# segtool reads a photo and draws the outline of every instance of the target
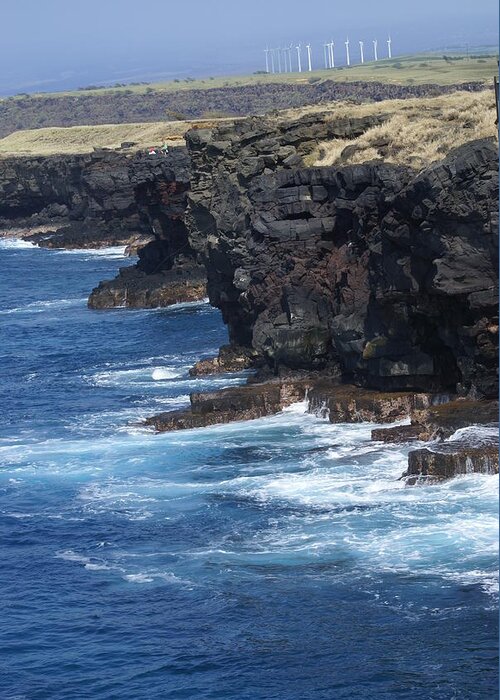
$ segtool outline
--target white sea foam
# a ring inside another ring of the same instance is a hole
[[[53,311],[53,310],[64,309],[79,306],[84,306],[86,303],[86,298],[76,298],[72,299],[44,300],[32,302],[23,306],[4,310],[0,310],[0,315],[23,314],[35,314]]]
[[[160,380],[171,379],[179,379],[187,374],[188,365],[181,367],[177,366],[161,367],[140,367],[125,369],[116,369],[108,371],[100,372],[86,378],[90,383],[101,386],[150,385]]]
[[[238,373],[212,376],[190,377],[188,371],[192,364],[188,364],[161,366],[156,367],[146,366],[124,369],[115,369],[97,372],[82,378],[88,383],[100,386],[128,386],[138,389],[146,390],[151,389],[156,385],[160,388],[162,382],[168,382],[169,389],[180,389],[184,394],[188,391],[207,390],[245,383],[248,373]]]
[[[151,376],[154,381],[158,381],[162,380],[179,378],[183,374],[177,369],[171,369],[163,367],[159,367],[152,370]]]
[[[131,583],[137,583],[139,584],[150,583],[154,581],[154,578],[150,575],[143,573],[137,573],[133,574],[124,574],[123,579]]]
[[[153,405],[157,405],[176,406],[182,405],[189,404],[190,400],[189,394],[183,394],[173,397],[155,397],[153,400]]]
[[[129,562],[134,563],[135,554],[131,559],[131,555],[127,552],[115,551],[108,558],[99,556],[90,556],[78,553],[72,550],[66,550],[55,554],[56,558],[82,566],[86,571],[99,573],[104,572],[117,575],[122,579],[130,583],[140,584],[151,583],[158,581],[164,584],[167,583],[178,585],[192,585],[192,582],[179,577],[170,571],[165,571],[155,567],[140,571],[135,570],[131,570]],[[141,560],[148,557],[143,554],[138,554],[137,559]]]
[[[445,441],[452,442],[469,438],[480,440],[483,438],[498,438],[498,426],[474,425],[459,429]]]
[[[166,307],[162,307],[162,310],[181,311],[187,309],[195,309],[201,307],[209,306],[209,301],[208,297],[202,299],[197,301],[187,302],[180,302],[173,304],[169,305]]]
[[[127,246],[111,246],[100,248],[62,249],[64,248],[50,249],[57,254],[72,255],[78,255],[83,256],[88,259],[95,257],[111,259],[119,259],[129,257],[125,254]]]
[[[32,249],[37,246],[35,244],[20,238],[0,238],[0,249]]]
[[[153,440],[145,433],[95,440],[90,449],[86,441],[65,442],[31,446],[31,462],[55,462],[66,476],[82,449],[88,451],[84,463],[93,462],[94,476],[92,483],[82,483],[75,508],[80,515],[111,514],[133,521],[175,518],[196,503],[197,509],[206,504],[240,502],[263,513],[260,531],[233,538],[231,532],[215,535],[203,547],[183,553],[184,567],[190,559],[205,559],[228,567],[246,565],[332,563],[340,573],[349,567],[350,575],[397,574],[439,577],[447,581],[481,586],[490,596],[496,594],[498,580],[493,571],[498,554],[498,479],[494,476],[472,475],[435,485],[408,487],[399,478],[406,467],[408,447],[370,442],[372,424],[334,425],[305,413],[304,403],[290,407],[278,415],[249,422],[159,436]],[[128,554],[123,551],[116,560],[68,551],[59,555],[97,572],[106,565],[130,583],[150,583],[172,575],[146,565],[138,553],[135,570],[123,562]],[[222,451],[220,466],[215,459],[208,466],[196,459],[205,452],[204,442],[209,450],[248,450],[248,459],[225,464]],[[160,397],[159,401],[187,400],[183,397]],[[12,449],[20,453],[27,448],[13,442]]]

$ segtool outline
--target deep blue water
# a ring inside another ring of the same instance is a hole
[[[342,699],[488,700],[498,697],[497,650],[497,478],[473,475],[437,486],[406,488],[397,479],[405,468],[406,448],[371,443],[369,424],[333,426],[295,406],[278,416],[251,422],[157,436],[140,427],[142,417],[186,403],[190,391],[242,381],[241,376],[191,381],[186,372],[196,359],[213,353],[227,338],[219,314],[204,303],[154,311],[88,311],[84,297],[100,279],[112,277],[123,261],[117,254],[53,252],[2,243],[0,249],[0,365],[1,371],[0,478],[1,592],[0,697],[12,700],[206,698],[305,700]]]

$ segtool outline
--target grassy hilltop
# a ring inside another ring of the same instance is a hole
[[[385,124],[370,129],[355,141],[338,139],[328,142],[319,142],[306,158],[306,164],[312,166],[341,165],[379,159],[420,168],[431,162],[445,157],[451,149],[473,139],[496,136],[494,99],[492,90],[486,90],[475,93],[457,91],[447,95],[353,105],[348,102],[336,102],[283,111],[270,118],[280,121],[292,120],[309,113],[328,113],[332,119],[347,116],[359,117],[381,112],[389,117]],[[116,124],[62,128],[50,128],[20,131],[0,140],[0,156],[19,155],[47,155],[91,152],[94,147],[119,148],[121,143],[127,141],[133,142],[135,150],[165,141],[173,146],[183,144],[186,131],[191,128],[210,128],[225,120],[214,119],[136,124]]]
[[[398,111],[408,116],[409,111],[417,112],[426,99],[454,89],[460,84],[477,89],[490,87],[498,65],[494,56],[445,58],[435,55],[419,55],[368,63],[349,68],[285,74],[258,74],[249,76],[121,87],[16,97],[0,100],[0,144],[0,155],[46,155],[54,153],[85,153],[96,147],[117,148],[123,142],[133,142],[138,149],[166,141],[172,145],[182,143],[184,134],[192,126],[208,126],[221,119],[280,110],[291,110],[291,114],[310,109],[338,111],[342,102],[350,101],[349,112],[358,109],[351,103],[374,103],[369,109]],[[467,109],[472,109],[474,125],[489,123],[494,101],[491,89],[481,98],[473,93],[454,98],[452,93],[445,95],[432,123],[434,127],[439,121],[439,109],[456,109],[464,116]],[[438,137],[423,129],[419,138],[425,143],[445,138],[446,127]],[[329,148],[325,164],[336,161]],[[480,126],[474,130],[481,134],[487,129]],[[463,136],[472,132],[465,125]],[[454,136],[460,140],[462,132]]]
[[[51,127],[17,131],[0,140],[0,155],[42,155],[82,153],[92,152],[94,148],[120,148],[121,144],[127,142],[134,144],[132,150],[145,149],[152,145],[160,145],[165,142],[171,146],[183,145],[185,132],[193,127],[202,128],[209,128],[225,119],[197,120],[97,125],[93,126]]]
[[[473,57],[458,56],[442,58],[432,54],[403,57],[344,68],[297,73],[263,74],[236,77],[178,81],[146,85],[132,85],[110,88],[77,90],[73,92],[26,94],[0,100],[0,138],[15,130],[56,126],[78,126],[82,125],[173,120],[217,116],[242,116],[252,113],[261,113],[276,108],[298,107],[308,104],[349,97],[380,99],[397,96],[398,86],[419,96],[427,85],[448,86],[463,83],[490,83],[497,69],[495,56]]]

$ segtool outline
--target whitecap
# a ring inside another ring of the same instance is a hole
[[[124,574],[123,579],[131,583],[137,583],[139,584],[150,583],[154,581],[153,577],[147,574],[143,573],[138,573],[134,574]]]
[[[87,300],[86,298],[75,298],[71,299],[41,300],[29,303],[23,306],[2,310],[0,310],[0,315],[23,314],[41,313],[58,309],[62,309],[85,305]]]
[[[21,238],[12,238],[0,238],[0,249],[33,249],[37,245]]]
[[[110,247],[94,248],[82,248],[68,249],[60,248],[52,249],[56,254],[73,255],[88,256],[87,260],[93,257],[97,257],[111,259],[119,259],[127,257],[126,252],[127,246],[108,246]]]
[[[154,381],[178,378],[183,375],[181,374],[178,369],[170,369],[166,367],[158,367],[153,370],[151,376]]]
[[[165,307],[160,307],[159,311],[160,310],[168,310],[173,311],[189,309],[195,309],[199,307],[204,307],[209,305],[209,298],[207,297],[200,300],[188,302],[179,302],[169,305]]]

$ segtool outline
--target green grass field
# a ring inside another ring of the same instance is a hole
[[[373,81],[405,85],[431,83],[444,85],[472,81],[492,81],[493,77],[498,71],[497,56],[489,55],[468,58],[464,55],[456,55],[445,60],[442,55],[430,54],[420,54],[386,59],[354,66],[327,70],[316,70],[311,72],[271,74],[256,74],[244,76],[220,77],[192,80],[175,81],[142,85],[130,85],[119,87],[52,93],[54,97],[72,95],[105,94],[130,91],[137,94],[143,94],[149,91],[185,91],[200,89],[243,86],[266,83],[304,83],[310,80],[333,80],[338,82]],[[40,96],[47,97],[50,93],[40,93]]]

